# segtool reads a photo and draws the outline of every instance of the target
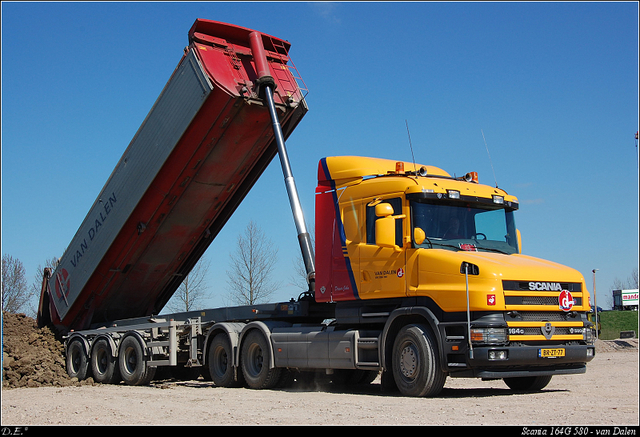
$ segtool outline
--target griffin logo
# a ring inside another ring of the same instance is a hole
[[[571,310],[574,304],[574,302],[573,298],[571,294],[568,290],[562,290],[560,294],[559,295],[559,308],[564,311],[567,312]]]

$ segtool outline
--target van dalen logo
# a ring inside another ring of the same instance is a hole
[[[567,312],[571,310],[574,304],[574,302],[573,298],[571,294],[568,290],[562,290],[559,295],[559,308],[564,311]]]

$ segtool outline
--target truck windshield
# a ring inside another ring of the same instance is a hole
[[[508,254],[517,253],[518,249],[515,223],[513,211],[496,206],[488,205],[438,203],[427,200],[411,201],[412,229],[421,228],[426,237],[423,243],[415,246],[428,248],[439,247],[454,250],[467,250],[490,251]]]

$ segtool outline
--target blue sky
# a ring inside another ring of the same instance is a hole
[[[592,269],[597,268],[598,305],[607,308],[611,301],[609,290],[615,278],[626,279],[638,264],[638,153],[634,136],[638,128],[638,6],[637,2],[493,3],[376,2],[324,3],[275,2],[223,3],[160,2],[156,3],[2,2],[2,252],[22,260],[30,283],[38,266],[65,249],[116,164],[176,66],[188,41],[187,32],[197,17],[226,22],[265,32],[292,42],[291,56],[309,89],[307,100],[310,110],[286,144],[309,227],[313,227],[314,199],[318,159],[342,154],[411,160],[405,120],[409,125],[416,162],[441,167],[453,175],[477,170],[482,184],[497,185],[520,198],[517,218],[525,253],[571,266],[582,272],[592,292]],[[300,292],[288,284],[299,249],[279,164],[276,158],[205,255],[210,262],[210,307],[225,305],[227,261],[238,236],[253,218],[279,249],[276,278],[284,284],[272,300],[287,300]],[[492,170],[482,132],[492,158]]]

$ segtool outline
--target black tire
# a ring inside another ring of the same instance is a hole
[[[280,382],[281,368],[268,368],[272,353],[270,344],[261,332],[254,330],[247,334],[246,339],[242,342],[241,364],[242,372],[247,385],[251,388],[256,389],[267,389],[274,388]]]
[[[86,379],[89,375],[89,357],[84,342],[79,339],[75,339],[70,342],[67,348],[66,355],[66,369],[68,374],[71,378],[75,377],[80,381]]]
[[[435,396],[441,393],[447,375],[441,369],[437,344],[429,328],[420,324],[412,324],[404,327],[400,330],[394,342],[392,354],[392,369],[395,382],[401,394],[407,396]]]
[[[152,380],[155,374],[156,368],[148,366],[145,358],[143,346],[139,340],[132,335],[124,338],[120,344],[119,348],[118,359],[120,373],[124,382],[129,385],[146,385]]]
[[[120,375],[117,358],[113,356],[113,352],[110,344],[107,339],[102,338],[93,344],[91,356],[91,369],[93,377],[96,382],[107,384],[115,383],[120,380]]]
[[[213,340],[211,341],[207,355],[208,367],[211,379],[216,386],[225,387],[234,387],[238,385],[234,376],[234,369],[232,365],[232,351],[229,339],[226,334],[221,333],[214,336]]]
[[[531,377],[523,377],[505,378],[503,379],[506,385],[511,389],[517,391],[539,391],[546,387],[551,380],[552,376],[533,376]]]

